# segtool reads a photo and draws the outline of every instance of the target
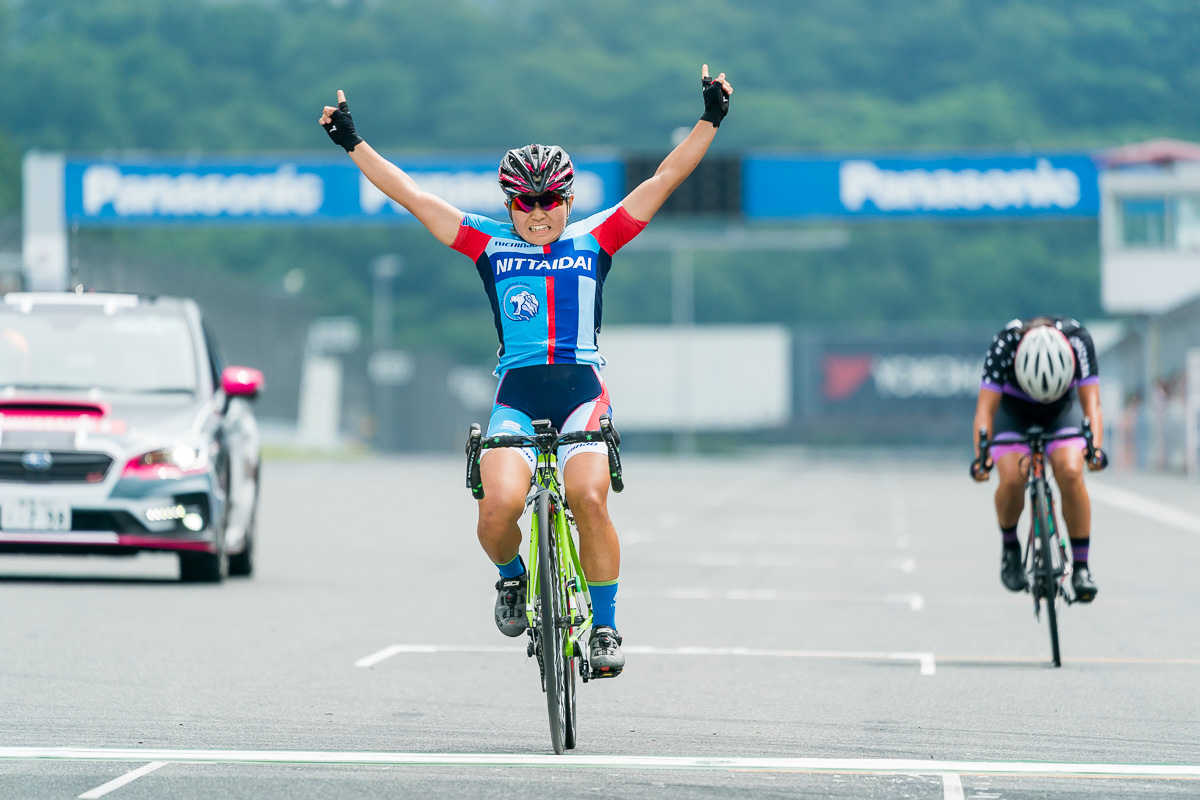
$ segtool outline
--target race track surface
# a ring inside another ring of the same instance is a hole
[[[1121,474],[1092,476],[1094,535],[1090,561],[1101,592],[1093,605],[1068,607],[1059,614],[1064,666],[1051,668],[1046,623],[1035,620],[1031,598],[1002,588],[990,486],[972,485],[962,463],[766,451],[725,458],[626,455],[626,491],[609,502],[624,547],[618,618],[629,666],[619,679],[580,684],[579,747],[560,758],[551,753],[536,664],[492,625],[495,572],[475,542],[474,502],[464,488],[461,458],[440,457],[268,462],[264,473],[256,576],[215,586],[180,585],[174,558],[0,557],[0,798],[439,798],[581,796],[648,798],[1152,798],[1200,796],[1200,606],[1194,566],[1200,559],[1200,492],[1183,478]]]

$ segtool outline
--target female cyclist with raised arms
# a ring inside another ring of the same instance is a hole
[[[713,80],[702,67],[703,114],[688,136],[668,154],[653,176],[636,187],[616,206],[569,225],[575,169],[562,147],[534,144],[508,151],[499,165],[499,181],[510,217],[504,222],[462,212],[443,199],[422,190],[410,176],[374,151],[356,132],[344,94],[339,89],[337,107],[325,106],[319,121],[334,142],[345,148],[363,174],[379,189],[410,212],[439,241],[472,259],[488,294],[500,343],[497,392],[487,434],[533,434],[532,419],[548,418],[560,432],[598,428],[598,416],[610,412],[608,391],[598,371],[605,364],[597,349],[603,284],[615,253],[638,234],[705,155],[728,108],[732,88],[722,73]],[[604,443],[571,445],[559,455],[566,495],[580,534],[580,557],[593,602],[594,626],[588,646],[594,670],[616,676],[625,666],[614,618],[620,559],[619,541],[606,507],[610,479]],[[486,449],[479,465],[486,496],[479,502],[478,539],[499,570],[494,620],[504,635],[519,636],[526,628],[526,568],[518,552],[521,540],[519,523],[535,462],[532,453],[509,449]]]

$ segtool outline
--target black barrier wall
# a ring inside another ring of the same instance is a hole
[[[792,434],[801,441],[815,443],[871,442],[945,445],[969,441],[984,355],[993,335],[1003,324],[1002,320],[994,326],[924,328],[898,327],[872,333],[834,328],[803,327],[796,330],[794,345],[794,387],[795,407]]]

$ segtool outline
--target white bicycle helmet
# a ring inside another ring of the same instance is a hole
[[[1016,349],[1015,362],[1016,379],[1021,389],[1033,399],[1043,403],[1050,403],[1063,397],[1075,376],[1075,353],[1066,336],[1057,328],[1045,325],[1039,325],[1028,330],[1022,337]]]

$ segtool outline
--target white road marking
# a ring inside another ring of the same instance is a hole
[[[676,656],[742,657],[882,661],[893,660],[918,662],[921,675],[932,676],[936,671],[936,660],[933,653],[920,652],[813,651],[758,649],[739,647],[665,647],[632,645],[622,648],[628,655]],[[422,644],[398,645],[388,647],[355,663],[355,666],[372,666],[387,658],[402,654],[462,653],[525,653],[525,647],[497,645],[448,645]]]
[[[1200,517],[1173,506],[1135,492],[1109,485],[1094,482],[1089,484],[1088,489],[1091,498],[1105,504],[1140,515],[1152,520],[1195,533],[1200,533]]]
[[[794,772],[941,775],[947,773],[989,775],[1099,777],[1131,777],[1155,779],[1200,779],[1200,764],[1129,764],[1017,761],[973,761],[867,758],[715,757],[552,754],[412,753],[349,751],[193,750],[63,747],[0,747],[0,760],[143,761],[149,758],[172,763],[236,763],[512,767],[612,768],[623,769],[765,770]]]
[[[681,556],[673,556],[668,563],[675,565],[713,566],[722,568],[735,567],[767,567],[829,569],[853,566],[856,570],[871,569],[898,570],[909,574],[916,568],[916,561],[912,557],[888,559],[882,562],[846,558],[826,557],[808,557],[777,553],[700,552]]]
[[[868,603],[899,604],[908,605],[913,612],[921,610],[926,606],[923,595],[916,593],[901,593],[882,595],[859,595],[830,593],[790,592],[768,589],[732,589],[721,591],[699,588],[678,588],[668,590],[662,594],[668,599],[679,600],[775,601],[789,601],[813,603]],[[650,596],[637,592],[625,594],[634,594],[639,597]]]
[[[362,658],[355,662],[353,666],[364,668],[369,668],[393,656],[403,652],[436,652],[433,650],[427,650],[423,651],[406,649],[406,646],[396,645],[392,645],[377,652]]]
[[[81,800],[95,800],[145,775],[166,765],[168,761],[153,761],[86,792],[77,797]]]
[[[436,645],[424,644],[402,645],[397,644],[385,648],[371,655],[358,660],[354,663],[355,667],[370,667],[396,655],[403,654],[427,654],[453,652],[464,653],[525,653],[525,647],[493,645]]]
[[[964,790],[962,785],[960,776],[956,773],[945,773],[942,775],[944,795],[944,800],[964,800]]]

